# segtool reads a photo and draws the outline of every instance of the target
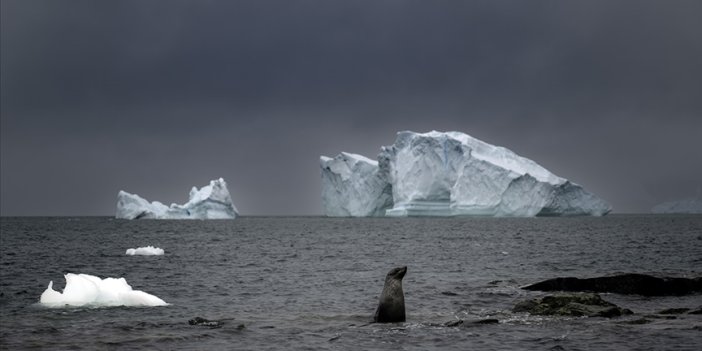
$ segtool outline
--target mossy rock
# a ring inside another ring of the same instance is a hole
[[[602,299],[598,294],[588,293],[578,293],[576,294],[570,294],[550,295],[535,299],[524,301],[519,303],[513,308],[513,312],[527,312],[534,315],[561,316],[575,316],[604,317],[609,318],[633,313],[630,310],[621,308],[613,304]]]

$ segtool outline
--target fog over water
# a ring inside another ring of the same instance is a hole
[[[1,5],[0,96],[0,215],[113,215],[117,192],[121,189],[169,204],[185,202],[189,189],[223,176],[239,210],[245,215],[321,214],[319,156],[348,151],[374,158],[381,146],[393,143],[396,131],[456,130],[508,148],[581,185],[612,204],[615,212],[648,212],[656,203],[695,196],[702,185],[702,56],[702,3],[695,1],[593,1],[577,3],[502,1],[168,1],[70,2],[3,0]]]

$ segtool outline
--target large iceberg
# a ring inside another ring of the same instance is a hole
[[[47,288],[42,294],[40,298],[40,304],[49,307],[80,306],[102,307],[105,306],[164,306],[168,304],[158,297],[139,290],[133,290],[124,278],[108,278],[102,279],[96,276],[85,274],[77,274],[69,273],[64,276],[66,281],[66,285],[62,293],[53,289],[53,281],[50,281]]]
[[[323,156],[319,158],[322,171],[322,200],[325,214],[329,216],[350,216],[354,217],[381,216],[385,214],[385,210],[392,205],[392,191],[384,176],[379,173],[378,162],[360,155],[342,152],[341,154],[333,158]]]
[[[358,155],[343,153],[334,158],[321,157],[322,179],[322,200],[325,212],[329,216],[452,216],[469,215],[492,216],[516,216],[520,217],[543,216],[606,215],[611,209],[610,205],[585,190],[579,185],[557,176],[531,160],[520,156],[505,148],[489,144],[460,132],[438,132],[418,133],[406,131],[398,133],[395,144],[381,148],[377,163]]]
[[[689,199],[674,201],[670,201],[659,204],[653,207],[651,210],[652,213],[661,214],[702,214],[702,198],[697,198],[695,199]]]
[[[168,206],[156,201],[150,203],[136,194],[131,194],[121,190],[118,195],[116,218],[129,219],[139,219],[143,218],[154,219],[233,219],[238,215],[238,211],[234,205],[224,180],[220,178],[216,180],[212,180],[209,185],[204,186],[200,189],[193,187],[189,195],[189,201],[183,205],[175,204]]]

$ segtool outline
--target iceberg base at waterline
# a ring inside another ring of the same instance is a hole
[[[124,278],[109,278],[102,279],[96,276],[85,274],[77,274],[69,273],[64,276],[66,281],[66,285],[62,293],[53,289],[53,281],[50,281],[47,288],[42,294],[40,298],[40,305],[47,307],[80,307],[84,306],[93,307],[134,306],[163,306],[168,305],[165,301],[151,294],[138,290],[133,290]]]

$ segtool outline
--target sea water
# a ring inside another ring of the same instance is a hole
[[[655,313],[665,308],[700,308],[702,295],[675,297],[650,297],[601,294],[604,299],[635,311],[635,315],[615,318],[542,317],[510,312],[515,303],[547,293],[524,291],[519,286],[558,276],[589,277],[628,272],[693,278],[702,275],[702,216],[646,215],[612,215],[604,217],[550,218],[331,218],[309,217],[241,217],[234,220],[192,221],[164,220],[120,220],[104,217],[70,218],[2,218],[0,228],[0,349],[66,349],[197,350],[236,349],[279,350],[302,349],[327,350],[397,350],[469,349],[496,350],[698,350],[702,344],[702,315],[685,314],[666,316]],[[169,305],[154,307],[85,307],[46,308],[37,302],[51,280],[56,291],[64,289],[66,272],[124,279],[133,287],[162,298]],[[393,267],[408,266],[404,286],[407,322],[394,324],[368,324],[377,305],[386,273]],[[152,245],[166,250],[163,256],[127,256],[124,249]],[[189,325],[188,320],[197,317],[220,321],[220,327]],[[491,317],[500,323],[482,325],[469,322]],[[441,324],[460,319],[466,322],[454,328]]]

